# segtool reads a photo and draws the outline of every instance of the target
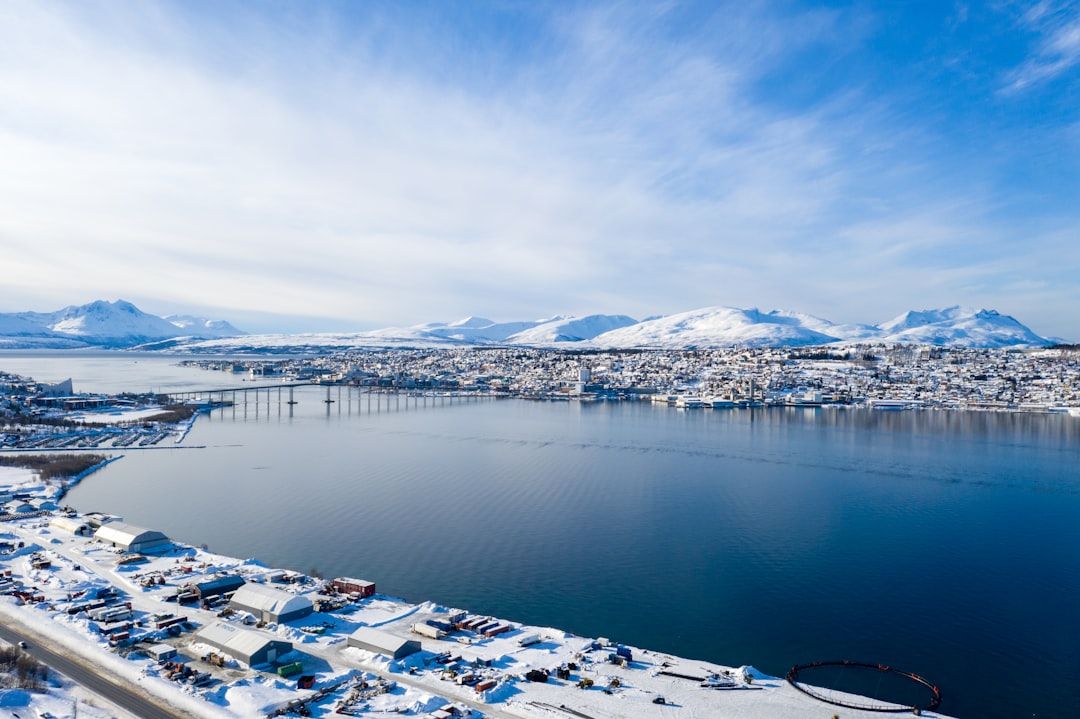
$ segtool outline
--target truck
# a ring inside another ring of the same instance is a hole
[[[538,643],[542,640],[539,635],[535,633],[529,633],[518,638],[518,646],[525,647]]]

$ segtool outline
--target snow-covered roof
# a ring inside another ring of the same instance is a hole
[[[310,599],[282,590],[256,583],[247,583],[237,589],[232,599],[235,604],[271,613],[279,616],[303,609],[312,609],[313,605]]]
[[[101,526],[95,533],[94,537],[109,542],[129,545],[138,542],[143,543],[157,540],[168,541],[168,537],[159,531],[144,528],[122,522],[116,521]]]
[[[63,516],[58,516],[51,519],[49,525],[50,527],[74,534],[89,528],[88,524],[80,519]]]
[[[256,654],[269,643],[288,644],[291,649],[291,643],[265,636],[259,632],[220,622],[215,622],[202,628],[196,633],[195,638],[218,647],[224,651],[240,658],[250,657]]]
[[[349,646],[358,646],[366,650],[388,655],[396,658],[410,645],[414,645],[416,652],[421,648],[418,641],[404,638],[370,627],[360,626],[349,637],[348,642]]]

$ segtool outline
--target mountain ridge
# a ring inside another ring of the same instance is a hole
[[[967,308],[957,305],[940,309],[910,310],[879,324],[844,324],[796,311],[711,306],[639,321],[625,315],[561,315],[535,320],[498,322],[474,315],[454,322],[435,322],[352,333],[326,333],[247,335],[224,320],[210,320],[189,315],[152,316],[123,300],[97,301],[81,306],[70,306],[52,313],[0,313],[0,348],[71,348],[88,347],[207,352],[318,350],[395,347],[509,346],[593,349],[716,349],[732,347],[792,347],[852,343],[921,344],[954,347],[1006,348],[1045,347],[1057,341],[1039,336],[1017,320],[996,310]]]

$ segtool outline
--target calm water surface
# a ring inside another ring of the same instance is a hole
[[[206,448],[135,451],[90,478],[68,495],[78,510],[108,510],[189,543],[283,567],[370,579],[384,592],[417,601],[429,599],[471,610],[727,664],[749,663],[779,676],[795,663],[842,658],[881,662],[927,675],[944,691],[943,711],[962,717],[1080,717],[1080,421],[1067,416],[834,410],[680,411],[643,404],[534,403],[508,400],[451,404],[382,398],[379,405],[349,394],[327,406],[325,388],[298,393],[294,414],[262,398],[200,419],[184,444]],[[194,371],[193,384],[206,384],[208,373]]]

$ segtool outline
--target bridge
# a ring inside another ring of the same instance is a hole
[[[297,402],[295,388],[326,386],[326,395],[320,401],[326,405],[327,416],[335,404],[340,414],[344,405],[351,414],[354,407],[358,413],[363,410],[380,412],[415,409],[495,398],[493,394],[454,390],[426,390],[379,386],[361,386],[349,384],[329,384],[312,380],[234,387],[191,390],[165,394],[171,403],[203,405],[210,410],[223,407],[241,408],[246,417],[249,405],[253,405],[256,416],[263,413],[270,414],[270,408],[276,406],[280,416],[283,405],[288,407],[290,418]]]

